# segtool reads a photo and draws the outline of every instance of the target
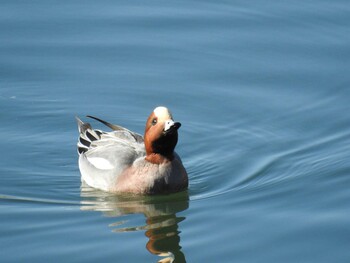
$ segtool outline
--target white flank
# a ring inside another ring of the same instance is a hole
[[[109,170],[114,168],[114,166],[107,160],[103,158],[99,157],[87,157],[87,160],[94,166],[98,169],[105,170]]]

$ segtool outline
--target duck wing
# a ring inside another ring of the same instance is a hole
[[[138,134],[127,129],[121,126],[113,124],[110,123],[96,117],[89,115],[86,116],[93,119],[94,119],[102,123],[108,127],[115,131],[122,131],[131,135],[135,140],[139,142],[143,142],[143,138],[142,135]]]
[[[93,187],[108,191],[110,187],[114,185],[119,175],[126,169],[131,166],[136,159],[146,155],[142,136],[136,133],[134,133],[120,126],[112,126],[114,127],[112,132],[106,132],[99,130],[93,129],[89,123],[85,123],[76,117],[80,134],[78,144],[77,142],[79,157],[79,167],[82,175],[82,179],[89,185]],[[116,127],[121,127],[117,129]]]
[[[122,142],[143,144],[144,141],[142,136],[139,134],[131,131],[121,126],[109,123],[105,121],[98,118],[91,116],[87,116],[94,119],[102,123],[111,128],[115,132],[106,132],[97,129],[93,129],[89,123],[85,123],[77,117],[76,118],[78,126],[79,133],[80,133],[78,145],[78,153],[80,154],[89,150],[92,146],[92,142],[97,142],[102,139],[118,139],[116,138],[122,139]]]

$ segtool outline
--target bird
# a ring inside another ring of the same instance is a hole
[[[188,188],[188,175],[180,157],[174,150],[178,141],[178,130],[181,126],[181,122],[175,122],[169,109],[163,106],[158,106],[152,112],[147,119],[143,136],[118,125],[112,124],[96,117],[86,116],[100,122],[113,130],[108,132],[97,129],[93,129],[90,124],[76,117],[79,133],[79,137],[77,147],[79,158],[79,168],[81,175],[81,181],[86,183],[88,186],[109,192],[120,194],[126,193],[151,195],[156,194],[165,194],[183,191]]]

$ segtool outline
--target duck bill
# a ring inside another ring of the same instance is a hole
[[[174,133],[181,127],[181,123],[179,122],[173,122],[173,121],[170,123],[166,123],[168,124],[165,128],[163,132],[165,135]]]
[[[181,127],[181,123],[179,122],[175,122],[173,126],[171,127],[176,130],[177,130]]]

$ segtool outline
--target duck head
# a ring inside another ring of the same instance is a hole
[[[177,130],[180,128],[181,124],[178,122],[174,122],[172,115],[169,110],[165,107],[157,107],[150,115],[147,120],[145,130],[144,138],[146,153],[147,154],[146,159],[151,162],[156,163],[160,162],[160,159],[165,158],[169,160],[173,159],[173,152],[178,140],[178,134]]]

